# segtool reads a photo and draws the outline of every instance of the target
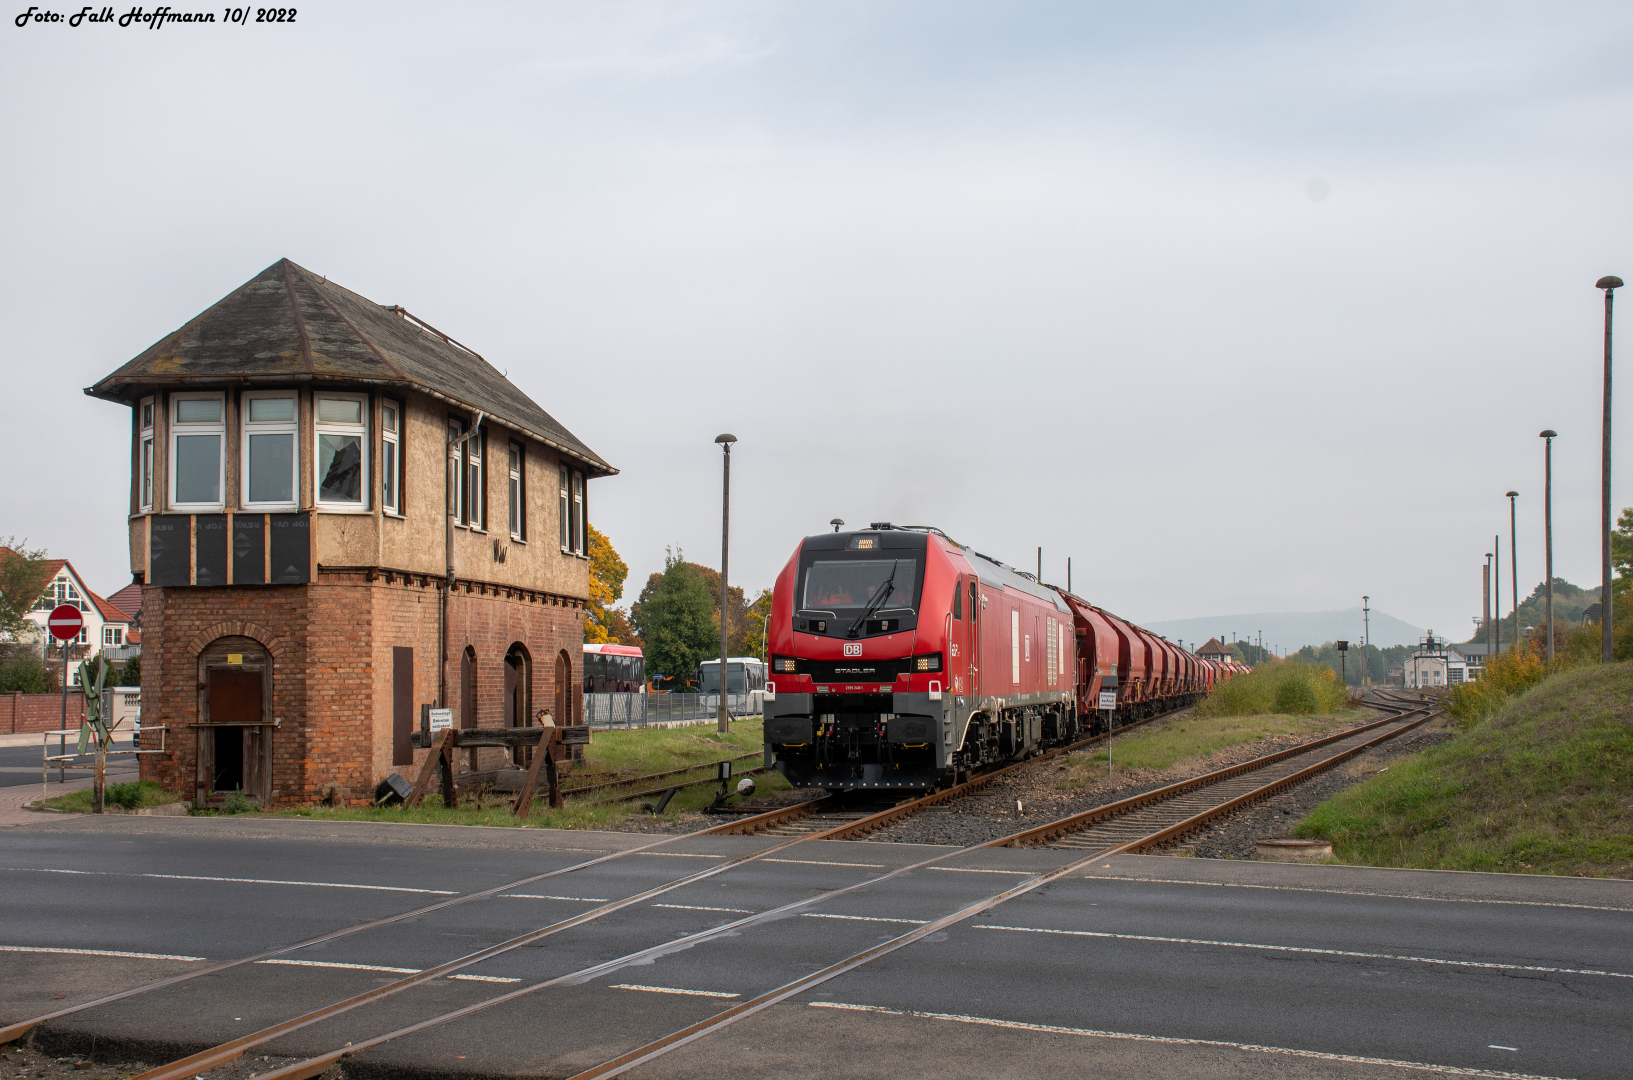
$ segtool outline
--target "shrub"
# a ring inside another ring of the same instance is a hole
[[[1295,661],[1271,661],[1260,665],[1249,673],[1237,675],[1217,685],[1213,693],[1196,708],[1200,715],[1250,715],[1275,713],[1301,715],[1335,712],[1349,706],[1349,693],[1331,669]]]
[[[225,799],[220,812],[227,814],[237,814],[255,811],[259,809],[257,804],[247,798],[240,787]]]
[[[55,680],[39,655],[29,647],[10,649],[0,662],[0,692],[7,693],[19,692],[29,694],[50,693],[55,687]]]
[[[1542,682],[1547,673],[1546,664],[1541,655],[1529,646],[1522,647],[1488,660],[1482,678],[1451,688],[1446,697],[1446,711],[1467,726],[1486,720],[1500,710],[1515,696]],[[1556,669],[1562,669],[1573,665],[1560,659],[1556,641]]]
[[[126,687],[139,687],[141,683],[141,653],[129,657],[116,671],[117,679],[112,685]]]

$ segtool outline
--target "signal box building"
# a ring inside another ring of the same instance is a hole
[[[476,353],[399,307],[376,304],[285,259],[273,265],[85,392],[130,409],[129,551],[133,578],[142,585],[143,749],[157,748],[163,724],[166,753],[142,756],[142,776],[188,798],[214,802],[237,790],[268,805],[367,804],[379,780],[418,764],[410,739],[425,705],[449,707],[462,728],[581,721],[582,622],[588,601],[587,482],[616,471]]]

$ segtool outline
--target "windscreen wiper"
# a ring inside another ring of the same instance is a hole
[[[847,637],[854,638],[858,636],[858,629],[869,618],[880,609],[893,591],[893,581],[895,573],[899,564],[899,559],[893,562],[892,569],[880,589],[869,602],[862,612],[846,631]]]

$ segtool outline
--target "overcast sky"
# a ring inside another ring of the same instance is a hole
[[[1632,273],[1633,8],[1626,4],[1339,4],[824,3],[312,4],[290,26],[81,26],[0,24],[3,236],[0,434],[7,461],[0,529],[72,559],[99,591],[127,583],[128,412],[80,391],[285,255],[382,304],[401,304],[479,351],[622,473],[592,487],[592,516],[632,567],[627,603],[673,544],[694,561],[719,564],[720,431],[735,433],[732,580],[755,592],[829,518],[933,524],[992,556],[1061,580],[1070,555],[1075,590],[1135,620],[1372,605],[1414,624],[1466,637],[1492,533],[1508,530],[1507,489],[1519,489],[1521,590],[1542,580],[1542,427],[1556,427],[1556,572],[1582,585],[1597,584],[1602,305],[1597,277]],[[1624,380],[1616,424],[1633,452],[1633,381]],[[1615,505],[1633,505],[1633,467],[1621,468]]]

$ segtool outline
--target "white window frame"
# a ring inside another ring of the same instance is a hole
[[[169,509],[185,513],[214,512],[225,508],[225,445],[227,437],[225,418],[225,395],[221,391],[209,392],[178,392],[170,395],[166,479]],[[177,440],[185,435],[218,435],[217,491],[221,498],[212,502],[181,503],[176,496],[177,463]],[[220,405],[219,420],[213,423],[180,422],[176,419],[181,402],[189,400],[214,400]]]
[[[524,475],[525,471],[525,447],[512,440],[509,444],[507,483],[509,534],[513,540],[525,541],[526,527]]]
[[[562,553],[571,553],[571,537],[570,533],[571,521],[570,470],[566,465],[560,465],[559,470],[559,531]]]
[[[402,404],[394,399],[384,398],[381,403],[380,436],[381,458],[381,509],[386,513],[400,516],[402,512],[402,444],[403,410]],[[388,429],[385,418],[388,410],[393,414],[394,428]],[[391,487],[388,499],[386,487],[389,480]]]
[[[485,455],[486,428],[483,427],[465,441],[463,458],[467,479],[466,492],[469,503],[467,525],[475,532],[486,532],[487,521]]]
[[[1011,615],[1012,641],[1012,684],[1019,686],[1021,680],[1021,667],[1020,614],[1018,609],[1012,609]]]
[[[371,507],[370,470],[369,398],[367,394],[340,392],[318,391],[313,394],[312,407],[313,429],[313,504],[326,512],[368,513]],[[321,459],[319,448],[320,436],[325,435],[359,436],[360,463],[359,500],[355,502],[324,500],[322,496],[322,476],[318,475]],[[323,399],[358,401],[361,422],[357,424],[319,420],[320,404]]]
[[[241,446],[239,458],[241,478],[241,505],[245,510],[274,511],[297,509],[299,504],[299,418],[300,404],[298,392],[294,390],[279,391],[256,391],[243,393],[240,403]],[[292,443],[290,487],[291,498],[287,500],[252,502],[250,498],[250,438],[251,434],[288,434]],[[281,399],[290,400],[294,406],[291,420],[254,422],[250,421],[252,401],[260,399]]]
[[[103,629],[103,647],[123,647],[123,633],[120,627],[105,625]]]
[[[151,511],[154,507],[156,457],[155,452],[155,430],[156,402],[152,396],[138,401],[137,411],[139,431],[138,478],[138,507],[141,512]]]
[[[585,507],[585,475],[577,469],[572,472],[572,532],[571,539],[574,553],[581,556],[587,555]]]

